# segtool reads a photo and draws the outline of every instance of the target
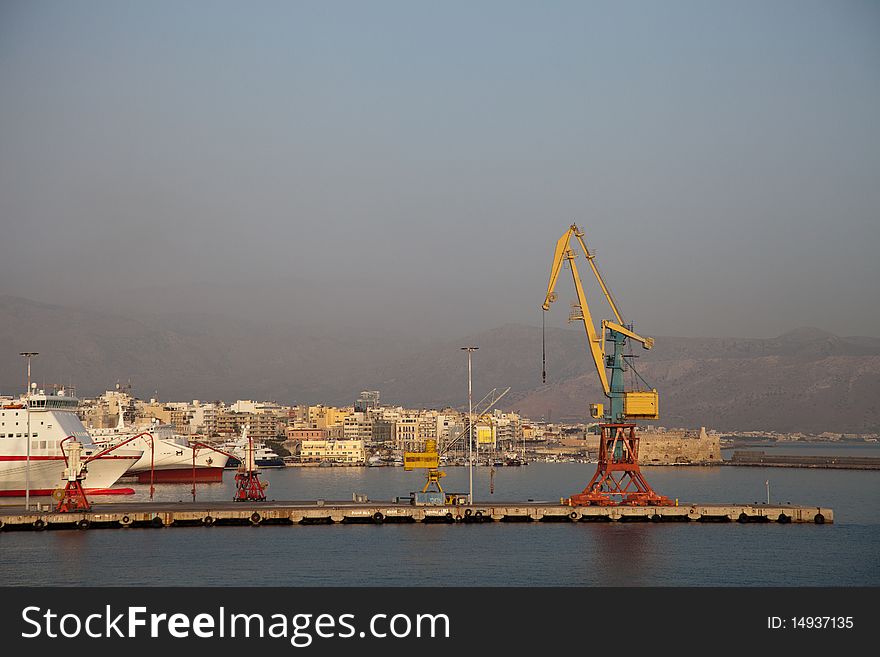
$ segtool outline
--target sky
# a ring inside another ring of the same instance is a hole
[[[392,330],[448,339],[509,323],[539,324],[554,243],[573,220],[582,227],[626,319],[648,335],[769,337],[806,325],[845,335],[880,335],[880,3],[848,1],[401,2],[153,2],[0,0],[0,294],[115,312],[237,314],[380,334]],[[564,326],[573,292],[571,280],[561,278],[549,324]],[[611,316],[591,280],[586,290],[595,317]]]

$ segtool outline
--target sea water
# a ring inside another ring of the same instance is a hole
[[[763,503],[769,486],[772,503],[833,507],[835,524],[565,523],[408,524],[228,527],[26,532],[0,532],[0,581],[6,585],[103,585],[116,586],[171,585],[304,585],[619,586],[867,586],[880,586],[880,471],[781,468],[676,466],[642,468],[651,484],[662,494],[687,502]],[[264,470],[270,500],[351,500],[354,492],[376,501],[386,501],[422,488],[423,474],[397,467],[300,467]],[[582,489],[596,466],[573,463],[535,463],[521,467],[474,468],[474,497],[478,501],[556,501]],[[226,471],[223,483],[198,485],[197,501],[232,500],[234,471]],[[156,486],[155,499],[167,502],[192,501],[190,484]],[[442,481],[447,492],[468,490],[468,468],[451,467]],[[124,501],[147,501],[150,487],[135,484],[136,493]]]

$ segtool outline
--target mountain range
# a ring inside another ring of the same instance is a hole
[[[493,387],[512,389],[499,405],[537,419],[584,419],[590,402],[603,400],[582,332],[555,328],[545,331],[547,383],[542,382],[542,328],[513,324],[448,341],[430,341],[401,332],[395,335],[363,336],[353,329],[318,331],[288,322],[262,322],[252,318],[199,315],[117,315],[34,301],[13,296],[0,296],[0,394],[16,394],[25,387],[26,376],[21,351],[41,352],[33,363],[33,376],[40,386],[75,383],[79,396],[89,396],[130,380],[135,396],[167,400],[270,399],[285,403],[350,404],[362,389],[380,390],[385,403],[425,407],[467,407],[467,362],[462,345],[480,346],[473,356],[473,391],[476,400]],[[880,337],[842,337],[818,329],[800,328],[773,338],[656,337],[654,350],[635,349],[634,370],[660,393],[661,425],[794,432],[880,432]]]

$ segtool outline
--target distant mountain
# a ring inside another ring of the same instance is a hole
[[[366,338],[355,331],[324,331],[238,318],[187,315],[126,317],[0,296],[0,393],[11,394],[24,388],[24,363],[18,352],[32,349],[41,353],[34,363],[34,379],[41,384],[74,382],[80,395],[93,395],[130,378],[137,396],[167,399],[272,399],[286,403],[350,403],[362,389],[379,389],[386,402],[429,407],[466,406],[467,362],[462,345],[480,346],[473,356],[474,400],[493,387],[513,388],[501,405],[533,417],[584,418],[590,401],[602,401],[597,379],[587,356],[583,333],[574,330],[547,329],[547,384],[541,382],[541,329],[513,324],[453,341],[426,344],[418,338],[391,336]],[[649,352],[636,347],[635,367],[648,382],[660,391],[661,425],[751,430],[862,432],[880,432],[880,338],[840,337],[817,329],[801,328],[771,339],[656,337],[656,347]]]
[[[771,339],[657,337],[654,350],[635,349],[635,367],[648,383],[660,391],[661,426],[707,426],[725,430],[764,430],[821,432],[880,432],[880,339],[868,337],[843,337],[804,327]],[[592,362],[588,359],[583,332],[554,329],[547,331],[547,385],[541,382],[541,329],[522,326],[505,326],[495,330],[437,347],[380,368],[377,385],[383,394],[407,402],[428,401],[433,405],[460,404],[466,390],[465,358],[455,345],[473,344],[481,346],[474,356],[474,389],[481,392],[495,386],[513,388],[501,406],[516,409],[532,418],[584,418],[588,413],[588,403],[603,400]]]
[[[126,317],[40,303],[11,296],[0,296],[0,393],[13,394],[24,389],[25,371],[19,352],[29,350],[41,353],[33,363],[34,380],[41,385],[74,383],[80,396],[98,394],[118,382],[132,381],[134,394],[144,399],[156,395],[163,400],[248,398],[313,401],[321,399],[343,400],[342,394],[327,382],[344,380],[347,371],[370,369],[371,365],[395,352],[400,341],[390,344],[383,340],[349,339],[329,331],[319,336],[292,325],[276,325],[232,317],[182,315]]]
[[[842,337],[811,330],[797,330],[772,339],[695,338],[658,338],[654,350],[647,352],[638,349],[637,368],[644,378],[660,391],[661,424],[668,426],[709,426],[722,429],[822,432],[880,432],[880,338]],[[556,377],[548,387],[523,393],[516,402],[520,409],[533,415],[549,407],[558,417],[583,413],[583,400],[599,399],[595,376],[590,372],[571,377]]]

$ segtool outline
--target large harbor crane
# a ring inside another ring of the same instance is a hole
[[[625,384],[625,372],[632,367],[624,350],[628,341],[639,342],[644,349],[652,349],[654,340],[636,333],[632,324],[625,324],[618,306],[595,263],[595,254],[590,252],[583,239],[583,232],[573,223],[557,242],[546,295],[542,308],[545,313],[557,298],[555,287],[561,270],[566,262],[571,272],[577,297],[568,321],[581,321],[585,329],[588,351],[608,403],[590,403],[590,416],[601,419],[598,466],[596,473],[582,493],[572,495],[568,502],[572,505],[670,505],[673,501],[654,492],[641,473],[638,462],[638,439],[635,420],[659,419],[657,390],[629,390]],[[577,254],[572,245],[573,238],[580,247],[617,321],[602,320],[599,334],[596,330],[575,260]]]

